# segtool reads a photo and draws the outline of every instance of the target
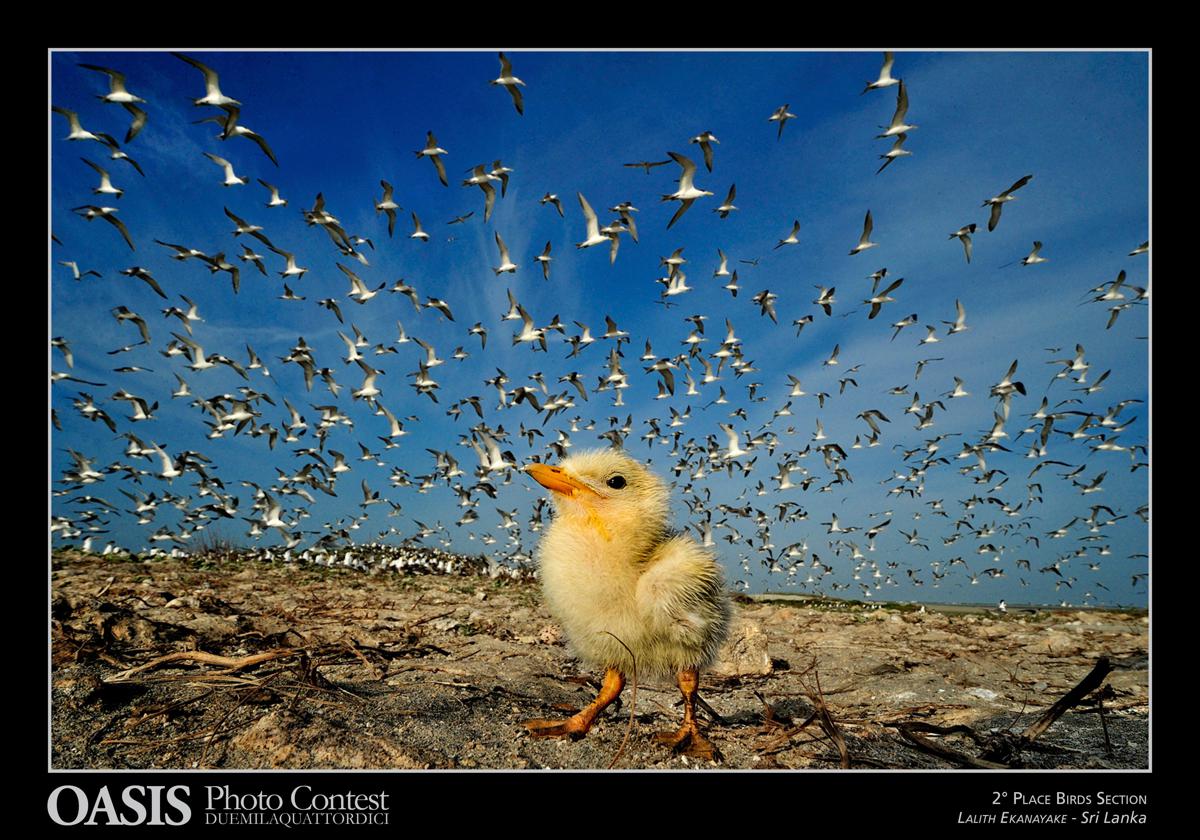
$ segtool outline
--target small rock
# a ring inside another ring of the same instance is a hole
[[[230,741],[233,745],[250,753],[261,756],[268,767],[277,767],[285,765],[294,752],[287,730],[280,715],[273,712],[260,718]]]
[[[768,651],[768,639],[758,623],[745,619],[735,621],[731,629],[729,637],[719,653],[717,662],[709,670],[718,676],[742,676],[755,675],[764,676],[773,673],[773,663]]]
[[[994,691],[984,688],[977,687],[969,689],[964,693],[988,701],[996,700],[999,695]]]
[[[1066,633],[1058,631],[1052,631],[1045,634],[1032,643],[1025,645],[1025,649],[1030,652],[1055,655],[1072,655],[1080,652],[1082,648],[1078,641]]]
[[[556,625],[551,624],[543,627],[537,634],[537,639],[544,644],[556,644],[562,641],[562,630]]]
[[[100,678],[94,675],[86,675],[77,679],[55,680],[54,687],[62,691],[67,703],[73,707],[79,708],[100,699],[105,689],[105,685]]]

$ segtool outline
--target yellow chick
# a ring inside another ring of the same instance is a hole
[[[722,571],[714,555],[689,536],[670,529],[669,488],[647,468],[618,449],[583,451],[562,461],[560,467],[534,463],[525,470],[551,492],[556,515],[545,532],[538,550],[539,574],[548,607],[561,624],[572,648],[584,662],[607,669],[598,698],[577,714],[562,721],[532,720],[524,724],[535,737],[584,737],[598,714],[618,697],[635,665],[638,678],[675,676],[684,699],[684,719],[679,731],[656,736],[675,750],[706,758],[719,757],[711,743],[701,734],[695,715],[699,670],[713,661],[729,629],[730,605]]]

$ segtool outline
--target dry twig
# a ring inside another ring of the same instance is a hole
[[[901,724],[896,726],[903,737],[922,751],[952,762],[960,766],[978,769],[1008,769],[1008,765],[973,757],[921,737],[907,725]]]
[[[104,681],[111,683],[125,682],[137,674],[171,662],[188,661],[222,666],[232,672],[276,659],[294,655],[300,651],[294,648],[283,648],[243,657],[227,657],[200,651],[178,651],[158,657],[144,664],[127,670]]]
[[[623,740],[607,769],[613,769],[622,754],[632,733],[635,718],[637,694],[637,667],[636,656],[620,638],[608,631],[604,631],[622,645],[629,654],[633,663],[631,685],[631,704],[628,726]]]

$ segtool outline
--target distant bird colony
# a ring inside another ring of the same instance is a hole
[[[413,170],[388,176],[359,197],[360,209],[327,206],[324,195],[297,197],[268,139],[286,127],[244,124],[255,108],[222,92],[220,56],[174,55],[193,90],[197,137],[228,150],[197,160],[216,194],[227,195],[228,240],[192,242],[185,232],[150,235],[121,213],[122,196],[169,187],[128,153],[155,133],[155,102],[141,98],[135,67],[78,66],[107,78],[110,133],[84,128],[75,102],[53,103],[52,152],[56,164],[81,157],[97,178],[76,184],[72,213],[90,224],[52,232],[52,284],[114,284],[126,299],[108,313],[127,337],[75,375],[91,326],[55,315],[51,362],[53,449],[68,457],[53,486],[53,539],[107,553],[125,551],[110,535],[115,523],[135,523],[155,553],[188,550],[212,528],[272,559],[400,568],[408,561],[386,546],[473,540],[492,567],[520,577],[536,567],[534,546],[550,510],[523,468],[562,460],[575,445],[627,448],[675,481],[674,500],[703,545],[718,547],[734,587],[893,598],[893,589],[967,584],[958,600],[1000,601],[1000,577],[1010,603],[1041,574],[1063,603],[1111,602],[1099,565],[1119,563],[1134,592],[1145,592],[1148,558],[1137,551],[1109,559],[1112,527],[1149,520],[1149,506],[1116,505],[1103,492],[1118,480],[1146,495],[1147,426],[1131,428],[1144,399],[1111,393],[1084,345],[1051,337],[1016,358],[992,358],[990,380],[972,381],[953,366],[972,316],[954,290],[928,313],[906,296],[914,281],[860,262],[882,253],[899,228],[886,207],[856,208],[863,226],[844,235],[860,285],[768,273],[758,263],[800,252],[812,230],[789,212],[766,232],[763,256],[734,253],[718,233],[738,220],[736,173],[722,172],[730,138],[684,126],[675,149],[632,149],[621,176],[636,194],[611,208],[570,183],[533,184],[540,197],[507,195],[523,177],[516,148],[465,169],[460,185],[449,185],[456,138],[421,128],[395,139]],[[639,244],[639,224],[667,230],[714,224],[711,253],[659,256],[660,276],[646,279],[647,297],[670,311],[700,287],[721,290],[722,308],[679,317],[675,331],[642,335],[623,329],[595,297],[588,310],[549,315],[532,307],[523,287],[558,284],[561,271],[606,250],[613,272]],[[460,318],[470,301],[427,293],[433,283],[389,273],[386,248],[437,249],[479,224],[489,228],[487,267],[464,255],[462,269],[507,289],[507,308],[471,325]],[[1038,177],[1016,170],[940,230],[961,243],[966,263],[939,232],[928,245],[961,267],[971,265],[1005,218],[1039,211]],[[302,307],[324,322],[322,341],[297,336],[285,354],[257,354],[255,330],[222,330],[220,311],[203,311],[188,283],[219,278],[229,304],[269,286],[272,326],[285,329]],[[1131,230],[1107,278],[1078,289],[1080,308],[1063,316],[1114,324],[1149,304],[1149,291],[1126,278],[1150,251],[1144,230]],[[867,177],[895,178],[928,132],[908,122],[910,91],[890,51],[860,101],[895,97],[893,117],[877,136],[882,165],[866,160]],[[857,320],[899,355],[917,348],[910,379],[869,391],[865,377],[878,362],[827,331],[841,318]],[[577,245],[565,252],[490,225],[499,208],[519,201],[519,214],[548,214]],[[538,120],[538,79],[517,77],[522,55],[499,53],[498,76],[478,78],[512,98],[512,120]],[[472,209],[447,220],[405,199],[407,181],[435,179]],[[786,144],[805,130],[803,109],[786,104],[753,117],[764,144]],[[1003,257],[1031,272],[1054,270],[1062,253],[1047,236]],[[820,380],[779,369],[773,342],[817,342],[807,361]],[[89,265],[80,241],[108,236],[128,257],[123,264]],[[185,449],[181,431],[158,416],[172,404],[187,404],[198,442]],[[225,446],[251,438],[264,460],[221,470]],[[990,405],[986,427],[955,424],[953,407],[968,400]],[[447,433],[440,445],[413,447],[405,438],[436,415]],[[299,208],[313,241],[289,241],[274,220]],[[474,370],[476,387],[452,393],[438,381],[451,365]],[[858,473],[856,453],[892,450],[887,474]],[[403,512],[416,493],[442,512],[432,527]],[[654,412],[622,412],[630,388],[655,395]],[[394,335],[366,335],[367,311],[397,322]],[[1047,496],[1070,504],[1070,521],[1045,521]],[[178,274],[134,263],[159,248]],[[826,406],[846,405],[861,426],[832,423]],[[113,436],[125,447],[115,461],[90,449]],[[811,498],[834,509],[827,522],[810,520]],[[143,387],[155,366],[172,386]],[[772,289],[746,285],[752,276],[771,276]],[[895,442],[906,424],[920,442]]]

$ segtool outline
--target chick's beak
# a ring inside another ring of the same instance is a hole
[[[526,467],[526,471],[541,485],[552,491],[573,497],[582,492],[598,495],[595,490],[577,479],[561,468],[539,463],[534,463]]]

